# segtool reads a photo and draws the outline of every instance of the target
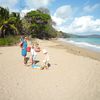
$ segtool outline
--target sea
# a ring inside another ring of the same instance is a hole
[[[80,37],[82,38],[78,37],[79,38],[76,37],[74,38],[60,38],[59,40],[64,42],[72,44],[79,47],[88,49],[92,51],[99,52],[100,52],[100,37],[96,38],[92,37],[82,37],[84,38]]]

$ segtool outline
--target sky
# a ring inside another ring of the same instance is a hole
[[[100,36],[100,10],[99,12],[100,6],[100,0],[0,0],[0,6],[4,7],[8,7],[10,11],[13,11],[20,12],[22,17],[23,16],[29,11],[34,10],[41,7],[47,8],[49,9],[52,20],[57,24],[53,26],[56,30],[62,31],[68,33],[75,34],[86,35],[95,34],[99,34]]]

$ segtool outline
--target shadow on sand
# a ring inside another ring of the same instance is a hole
[[[31,66],[33,64],[29,63],[28,64],[29,57],[26,57],[27,67]],[[35,64],[36,64],[40,62],[39,60],[35,60]]]

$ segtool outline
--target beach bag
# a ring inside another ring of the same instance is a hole
[[[32,47],[27,47],[27,52],[30,52],[31,48]]]
[[[40,52],[40,50],[41,52],[40,47],[36,48],[35,49],[36,52]]]

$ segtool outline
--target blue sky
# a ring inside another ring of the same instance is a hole
[[[0,6],[7,7],[11,10],[9,11],[16,11],[20,12],[22,16],[26,13],[31,10],[34,10],[40,7],[44,7],[49,9],[53,20],[56,22],[56,25],[54,26],[53,27],[58,30],[60,30],[64,32],[76,34],[82,34],[80,35],[89,34],[100,34],[100,15],[99,11],[100,7],[100,0],[0,0]]]

